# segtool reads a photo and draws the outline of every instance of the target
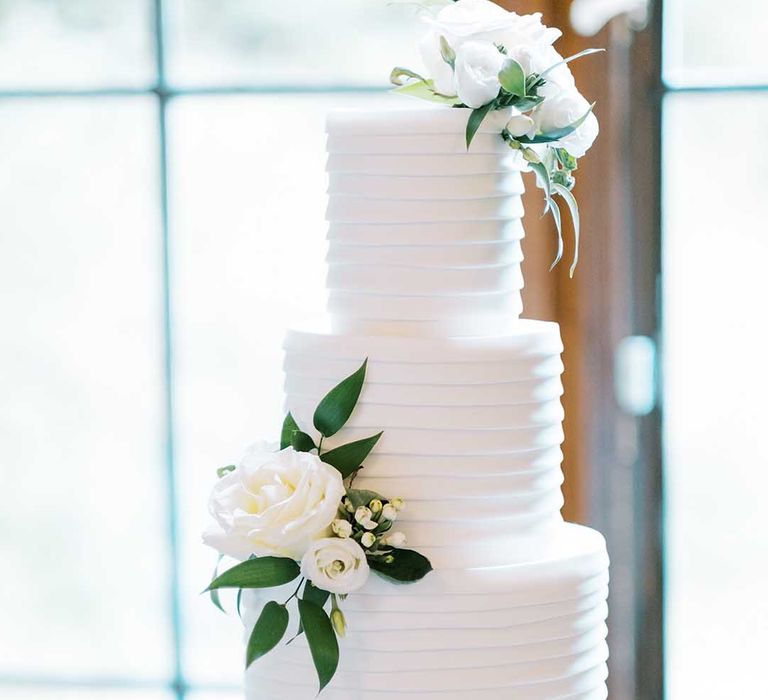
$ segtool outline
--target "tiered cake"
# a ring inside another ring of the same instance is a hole
[[[328,441],[330,446],[385,430],[354,486],[404,497],[408,506],[397,521],[409,544],[430,558],[435,570],[417,584],[403,587],[376,577],[344,602],[348,625],[338,673],[323,693],[324,700],[603,700],[606,696],[606,633],[608,562],[604,540],[596,531],[563,522],[561,515],[561,341],[557,324],[521,319],[522,163],[498,135],[508,115],[501,111],[489,114],[468,152],[464,138],[467,110],[439,108],[392,112],[333,113],[328,122],[329,177],[328,330],[291,330],[285,342],[286,405],[300,424],[311,425],[312,408],[331,387],[369,357],[368,375],[361,399],[346,428]],[[304,636],[252,665],[247,673],[247,697],[253,700],[309,700],[317,695],[317,680]],[[251,627],[259,609],[253,592],[245,593],[245,620]]]

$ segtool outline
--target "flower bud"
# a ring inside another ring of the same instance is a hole
[[[334,534],[341,538],[348,538],[352,533],[352,525],[349,521],[342,519],[337,519],[332,522],[331,527]]]
[[[388,556],[384,557],[384,563],[386,564],[390,564],[394,563],[394,556],[390,555],[386,555]]]
[[[349,498],[344,498],[343,504],[346,511],[350,513],[354,513],[355,509],[352,503]]]
[[[374,499],[369,503],[369,507],[372,513],[375,514],[381,511],[383,507],[382,501],[379,499]]]
[[[370,509],[364,506],[359,506],[355,512],[354,517],[356,522],[362,525],[367,521],[371,520],[372,516],[372,513]]]
[[[383,507],[382,512],[382,518],[385,520],[394,521],[397,517],[397,509],[391,504],[389,503]]]
[[[369,548],[375,544],[376,540],[376,536],[371,532],[365,532],[362,536],[361,543],[364,547]]]
[[[370,531],[375,529],[380,525],[376,521],[372,519],[368,519],[360,523],[364,529]]]
[[[391,500],[390,503],[398,512],[404,509],[405,505],[404,499],[398,497]]]
[[[345,617],[341,609],[334,607],[331,612],[330,619],[333,627],[336,633],[339,637],[344,637],[346,632],[346,622]]]
[[[407,539],[404,533],[397,531],[396,532],[392,532],[383,537],[382,538],[382,544],[386,546],[398,547],[402,547],[406,545]]]

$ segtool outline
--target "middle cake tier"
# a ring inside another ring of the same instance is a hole
[[[378,443],[356,479],[355,486],[406,499],[407,506],[398,519],[397,528],[405,533],[410,543],[440,565],[487,566],[521,560],[536,553],[541,534],[562,522],[562,424],[561,341],[557,323],[519,320],[508,335],[490,338],[464,338],[362,337],[329,332],[289,331],[285,343],[285,405],[302,429],[312,433],[314,407],[330,389],[368,358],[367,378],[358,403],[345,428],[323,442],[325,450],[384,431]]]

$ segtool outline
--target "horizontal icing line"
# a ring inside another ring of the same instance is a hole
[[[462,272],[503,271],[511,268],[514,269],[519,267],[519,261],[514,260],[509,262],[478,264],[442,264],[425,268],[431,270],[438,270],[442,272]],[[425,267],[408,263],[398,263],[350,262],[335,262],[330,264],[335,268],[342,268],[372,267],[377,269],[386,270],[390,268],[395,268],[399,270],[410,270],[416,273],[423,273]],[[406,248],[412,247],[410,246],[399,246]],[[436,247],[434,246],[420,246],[423,247]]]
[[[363,194],[358,192],[345,193],[341,192],[327,192],[334,202],[354,201],[357,205],[360,201],[374,201],[377,205],[383,202],[391,202],[393,206],[401,205],[406,206],[416,203],[431,203],[440,204],[470,201],[474,202],[483,201],[511,200],[518,201],[525,192],[524,187],[518,192],[501,192],[469,197],[443,196],[404,197],[400,196]]]
[[[354,425],[348,424],[346,428],[357,431],[370,430],[374,431],[381,430],[392,432],[396,431],[401,432],[409,431],[415,433],[435,433],[446,432],[454,435],[458,433],[465,433],[467,438],[479,433],[479,437],[485,434],[495,434],[507,432],[514,434],[524,432],[553,431],[561,426],[562,419],[542,423],[535,423],[528,425],[462,428],[441,428],[440,426],[416,427],[409,425],[390,425],[382,427],[381,425]]]

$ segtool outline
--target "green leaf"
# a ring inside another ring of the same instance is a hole
[[[495,100],[476,109],[473,109],[469,117],[466,128],[466,142],[467,148],[468,150],[474,137],[488,113],[495,107]]]
[[[521,112],[527,112],[540,104],[544,101],[543,97],[535,96],[537,97],[529,96],[525,96],[525,97],[513,99],[508,102],[508,106],[513,106]]]
[[[226,612],[221,602],[220,597],[218,590],[210,590],[209,592],[210,598],[214,605],[222,612],[226,614]],[[220,555],[214,568],[213,575],[214,580],[218,574],[218,568],[223,558],[223,555]]]
[[[570,125],[546,133],[538,134],[531,138],[524,136],[517,138],[521,143],[534,144],[549,143],[557,141],[571,134],[582,125],[594,108],[595,103],[592,103],[587,111],[578,119]]]
[[[383,559],[375,558],[369,558],[369,564],[372,569],[389,578],[399,582],[415,582],[427,575],[432,569],[431,564],[427,558],[415,551],[407,549],[392,548],[391,555],[395,560],[388,565]]]
[[[323,608],[330,596],[329,592],[316,587],[311,581],[307,580],[304,589],[302,596],[303,599],[313,603],[322,608]],[[303,624],[300,619],[298,629],[296,635],[288,642],[289,644],[304,633],[304,629]]]
[[[377,499],[384,501],[387,500],[375,491],[358,489],[348,489],[346,495],[349,499],[355,509],[361,506],[367,506],[372,500]]]
[[[578,204],[572,192],[564,186],[559,184],[554,184],[554,191],[563,198],[568,206],[572,218],[574,229],[574,251],[573,260],[569,271],[570,277],[573,277],[578,262],[579,254],[580,230],[580,218]]]
[[[563,245],[562,228],[561,213],[559,207],[554,199],[550,199],[549,203],[556,226],[558,241],[558,246],[556,256],[549,269],[551,271],[555,268],[562,258],[563,254]]]
[[[393,85],[400,86],[404,86],[411,78],[421,82],[426,82],[425,78],[419,74],[409,69],[401,67],[395,67],[391,72],[390,77],[390,81]]]
[[[538,79],[544,79],[552,71],[558,67],[585,56],[597,53],[604,52],[605,48],[589,48],[570,56],[554,64],[539,74]]]
[[[236,469],[236,465],[228,465],[217,469],[216,473],[218,478],[222,478],[222,477]]]
[[[223,588],[265,588],[283,585],[297,578],[300,572],[298,564],[290,558],[267,556],[250,559],[237,565],[221,574],[212,581],[207,590],[213,590]]]
[[[264,607],[250,635],[246,651],[246,669],[256,660],[272,650],[283,638],[289,622],[289,613],[286,607],[274,601],[270,601]]]
[[[282,450],[291,446],[294,432],[301,430],[290,412],[286,416],[283,423],[281,432],[280,449]]]
[[[449,96],[443,95],[437,92],[434,87],[434,82],[431,80],[424,80],[407,84],[393,89],[392,92],[450,106],[458,106],[462,104],[461,100],[455,96]]]
[[[334,467],[346,478],[360,468],[366,458],[378,441],[383,433],[381,432],[373,436],[355,441],[333,449],[320,455],[321,460],[329,464]]]
[[[358,370],[338,384],[321,400],[314,413],[313,420],[315,428],[325,437],[330,437],[340,430],[348,420],[358,401],[366,375],[367,363],[367,358]]]
[[[504,90],[511,94],[521,98],[526,96],[526,77],[523,68],[518,62],[511,58],[507,58],[501,70],[498,75],[499,82]]]
[[[293,433],[291,444],[292,448],[299,452],[309,452],[312,450],[317,448],[312,438],[305,432],[298,430]]]
[[[241,606],[243,590],[241,587],[238,591],[236,598],[236,609],[239,617],[242,619]]]
[[[318,605],[308,600],[298,599],[299,612],[319,682],[319,691],[323,690],[334,676],[338,666],[339,656],[339,649],[337,639],[327,613]]]
[[[555,153],[557,159],[564,168],[569,171],[575,171],[578,167],[578,160],[573,156],[564,148],[556,148]]]

